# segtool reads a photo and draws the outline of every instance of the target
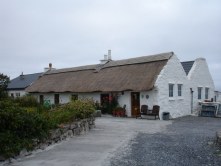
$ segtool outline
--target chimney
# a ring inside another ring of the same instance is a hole
[[[108,60],[112,60],[111,57],[111,50],[108,50]]]
[[[52,68],[52,63],[49,63],[49,66],[45,68],[44,67],[44,72],[51,71],[51,70],[55,70],[55,68]]]
[[[104,55],[104,60],[107,61],[108,59],[108,55]]]
[[[23,80],[24,78],[24,76],[23,71],[20,76],[20,80]]]
[[[105,53],[104,58],[103,60],[100,60],[101,64],[105,64],[110,61],[112,60],[111,57],[111,50],[108,50],[108,55],[106,55]]]

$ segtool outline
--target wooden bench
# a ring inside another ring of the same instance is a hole
[[[159,117],[159,114],[160,106],[156,105],[154,105],[152,110],[148,110],[148,106],[146,105],[142,105],[141,108],[139,117],[143,118],[142,117],[142,115],[147,116],[155,116],[155,120],[157,119],[161,119]],[[138,117],[137,115],[136,118]]]

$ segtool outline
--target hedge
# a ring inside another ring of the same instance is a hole
[[[0,155],[8,158],[18,155],[22,149],[32,150],[35,145],[34,143],[36,139],[41,141],[48,137],[49,131],[51,129],[56,128],[62,123],[66,123],[72,121],[89,117],[93,114],[95,110],[93,101],[89,100],[79,100],[73,101],[67,104],[49,110],[38,104],[37,105],[31,96],[29,101],[28,97],[24,97],[25,101],[22,99],[12,100],[8,99],[0,102],[0,147]],[[30,101],[31,101],[30,106],[32,107],[28,107]]]

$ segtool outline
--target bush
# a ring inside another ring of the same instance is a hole
[[[26,96],[19,97],[15,99],[16,104],[17,103],[22,107],[35,107],[39,106],[39,104],[37,100],[34,96],[28,95],[24,95]]]
[[[57,127],[58,124],[65,123],[75,121],[79,119],[90,118],[95,111],[95,106],[93,101],[91,100],[85,99],[83,100],[74,100],[69,103],[58,107],[50,111],[46,112],[45,113],[45,118],[46,116],[50,124],[53,128]]]
[[[52,110],[47,110],[42,106],[36,104],[34,98],[27,96],[17,100],[15,103],[13,99],[8,99],[0,102],[0,155],[4,156],[5,158],[9,158],[13,156],[18,155],[21,150],[25,148],[25,149],[29,150],[33,149],[34,145],[34,140],[44,140],[48,135],[50,129],[57,128],[60,124],[65,123],[76,120],[90,117],[94,112],[95,110],[93,101],[89,100],[79,100],[73,101],[67,104],[57,107]]]
[[[37,113],[38,112],[28,112],[24,109],[15,104],[11,101],[3,101],[5,102],[0,102],[0,127],[1,125],[0,132],[0,154],[7,158],[11,157],[18,154],[24,147],[28,150],[32,149],[34,144],[33,140],[36,139],[41,140],[47,137],[47,134],[49,130],[50,126],[49,126],[47,121],[42,115]]]

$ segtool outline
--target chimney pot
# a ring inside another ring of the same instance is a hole
[[[104,55],[104,60],[108,60],[108,55]]]
[[[108,50],[108,60],[111,60],[111,50]]]

